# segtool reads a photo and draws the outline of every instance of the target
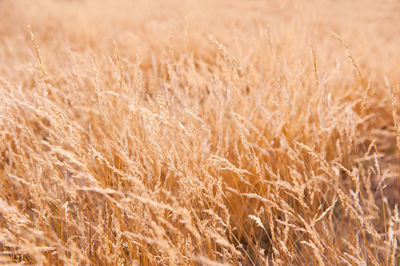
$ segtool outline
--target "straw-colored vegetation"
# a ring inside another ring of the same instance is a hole
[[[399,263],[399,224],[400,80],[400,5],[398,1],[317,1],[239,0],[203,1],[175,0],[133,1],[1,0],[0,8],[0,263],[91,265],[218,265],[223,264],[262,265],[266,264],[327,265],[338,264],[387,265]]]

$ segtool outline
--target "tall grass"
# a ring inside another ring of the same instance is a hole
[[[108,1],[2,0],[0,7],[0,264],[23,263],[53,265],[230,265],[330,265],[334,264],[395,265],[399,263],[399,181],[400,126],[399,87],[400,83],[398,13],[400,6],[396,1],[210,1]]]

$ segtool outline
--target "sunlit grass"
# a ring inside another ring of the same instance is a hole
[[[0,2],[0,264],[93,265],[240,265],[318,265],[361,264],[398,265],[399,139],[399,56],[398,13],[400,5],[394,1],[244,1],[105,1],[6,0]]]

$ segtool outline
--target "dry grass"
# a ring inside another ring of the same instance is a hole
[[[91,265],[219,265],[223,264],[262,265],[330,265],[334,264],[399,265],[399,232],[400,74],[399,1],[272,1],[250,0],[193,1],[185,0],[123,1],[1,0],[0,8],[0,263]]]

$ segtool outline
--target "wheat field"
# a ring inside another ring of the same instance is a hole
[[[400,265],[398,241],[400,234],[399,204],[400,106],[400,2],[393,0],[372,1],[318,0],[130,0],[0,0],[0,264],[61,265]]]

